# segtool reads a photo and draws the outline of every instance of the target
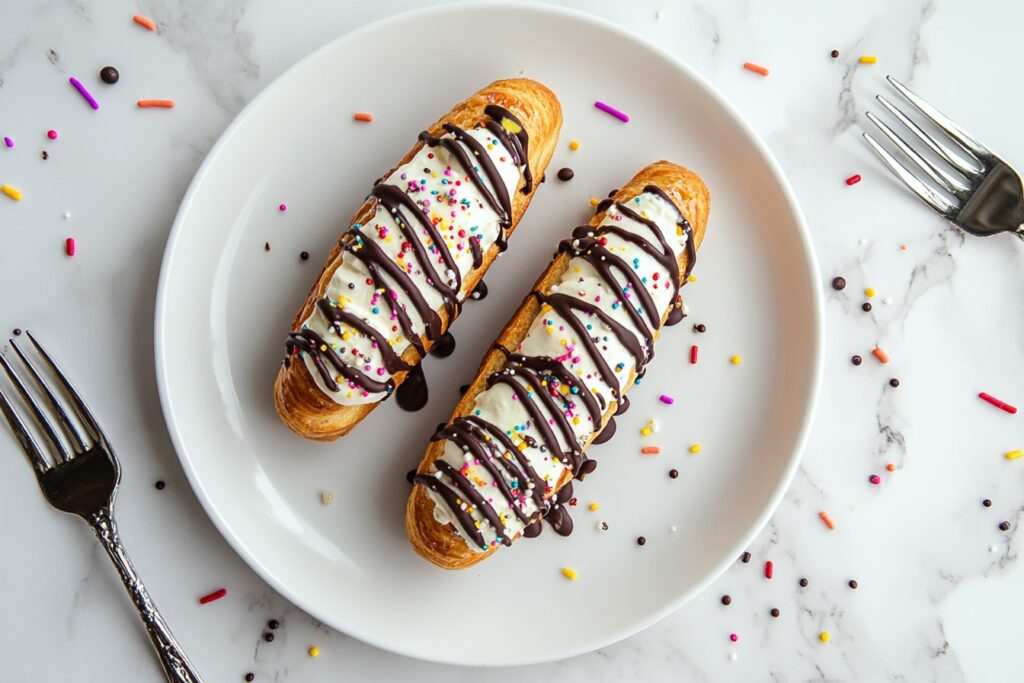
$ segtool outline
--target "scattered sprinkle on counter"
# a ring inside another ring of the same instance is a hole
[[[839,50],[835,49],[833,49],[830,54],[830,55],[833,59],[837,58],[841,55],[840,54]]]
[[[71,77],[68,79],[70,84],[74,87],[90,106],[93,110],[97,110],[101,107],[99,104],[80,81],[76,77]]]
[[[320,655],[320,649],[316,646],[311,646],[308,651],[309,656],[315,658]]]
[[[364,112],[356,112],[353,116],[354,120],[362,122],[373,122],[373,117],[372,113]]]
[[[1009,531],[1011,527],[1010,523],[1007,521],[1002,521],[998,526],[998,528],[1002,531]]]
[[[245,674],[244,679],[247,683],[253,683],[251,682],[255,680],[255,674],[251,672]]]
[[[65,241],[65,247],[66,255],[70,257],[75,255],[76,251],[76,240],[72,237],[68,237]]]
[[[101,81],[109,85],[116,84],[119,80],[119,72],[115,67],[107,65],[101,68],[99,74]]]
[[[819,640],[824,643],[829,642],[830,638],[830,634],[826,631],[822,631],[819,635]]]
[[[742,357],[739,355],[735,355],[731,356],[730,361],[732,365],[740,365],[742,362]]]
[[[885,364],[889,362],[890,358],[884,350],[880,347],[876,347],[872,350],[872,354],[882,363]]]
[[[15,201],[20,201],[23,195],[21,191],[11,186],[4,184],[6,185],[0,185],[0,190],[4,194],[10,198]]]
[[[699,350],[697,345],[692,345],[690,349],[689,361],[691,365],[696,365],[698,358],[698,352]]]
[[[819,517],[829,530],[834,530],[835,526],[834,522],[828,513],[824,511],[819,512]]]
[[[773,576],[773,563],[770,561],[766,561],[764,568],[764,577],[770,580]]]
[[[334,501],[333,493],[327,490],[321,491],[319,498],[322,505],[331,505]]]
[[[679,475],[679,471],[676,469],[671,469],[668,474],[671,479],[677,479]]]
[[[859,58],[859,63],[864,64],[873,64],[877,63],[877,57],[874,55],[864,55]]]
[[[170,109],[176,106],[174,100],[164,99],[154,99],[150,100],[141,100],[137,101],[137,108],[165,108]]]
[[[801,587],[807,587],[809,584],[809,580],[805,577],[801,577],[798,582]]]
[[[56,140],[58,137],[58,133],[55,129],[51,129],[47,131],[46,135],[48,139],[52,140]]]
[[[12,139],[8,136],[4,136],[3,140],[7,148],[12,148],[14,147],[14,143]]]
[[[570,141],[569,146],[570,151],[579,151],[581,144],[578,140],[574,140]]]
[[[697,454],[702,452],[702,447],[699,443],[695,443],[690,445],[688,450],[692,454]]]
[[[557,173],[557,177],[560,181],[564,182],[568,182],[574,178],[574,171],[570,168],[564,167],[559,169]]]
[[[732,642],[737,642],[739,638],[737,633],[731,633],[729,636],[729,640]]]
[[[288,208],[286,204],[281,202],[278,206],[279,212],[285,212]]]
[[[750,62],[745,62],[742,67],[747,70],[758,74],[762,76],[768,76],[770,72],[767,68]]]
[[[673,405],[676,400],[672,397],[665,394],[659,395],[659,401],[664,404],[669,405]]]
[[[591,206],[595,206],[596,208],[600,202],[599,198],[594,197],[590,197],[590,202]]]
[[[889,381],[889,385],[894,388],[896,388],[900,386],[900,380],[897,378],[891,378]]]
[[[894,472],[896,469],[896,465],[892,463],[890,463],[886,465],[886,470],[890,472]]]
[[[1017,450],[1012,450],[1005,453],[1004,456],[1006,460],[1015,460],[1024,457],[1024,450],[1016,449]]]
[[[734,652],[730,652],[728,656],[729,661],[730,661],[734,662],[738,660],[738,653]]]
[[[859,585],[857,581],[855,579],[851,579],[848,583],[848,586],[852,589],[856,590],[857,589]]]
[[[596,511],[600,509],[599,503],[595,502],[591,502],[588,507],[590,511]]]
[[[983,507],[990,508],[992,505],[992,501],[989,499],[983,499],[982,502]]]
[[[71,212],[65,211],[62,215],[62,217],[66,220],[70,219],[72,216]]]
[[[752,556],[750,552],[749,551],[745,551],[740,557],[740,561],[745,564],[750,562],[749,561],[751,560]]]
[[[985,392],[980,392],[979,397],[985,401],[1011,414],[1016,414],[1017,408],[996,398]]]
[[[779,609],[777,608],[772,608],[769,613],[774,618],[779,618],[779,617],[781,613]]]
[[[861,307],[863,311],[868,312],[872,311],[872,304],[869,302],[864,302]]]
[[[731,604],[732,600],[731,596],[727,594],[726,594],[721,597],[721,604],[725,606],[729,606]]]
[[[868,479],[870,483],[874,485],[878,485],[881,483],[881,479],[878,475],[874,474],[871,474]]]
[[[137,24],[145,28],[150,31],[155,31],[157,27],[155,23],[151,19],[137,14],[132,16],[132,20]]]
[[[162,480],[157,480],[154,485],[157,490],[163,490],[166,486],[165,482]]]
[[[697,282],[698,279],[696,275],[695,275],[690,274],[687,278],[687,283],[693,283]]]
[[[612,116],[625,123],[630,122],[630,117],[626,114],[611,106],[601,101],[595,101],[594,106],[598,109]]]
[[[899,247],[901,251],[907,251],[908,249],[908,245],[904,243],[902,244],[900,244]]]
[[[847,282],[845,278],[840,276],[838,276],[832,279],[832,285],[833,289],[839,291],[843,290],[846,286]]]
[[[860,174],[854,174],[845,179],[845,185],[851,186],[856,184],[860,182],[862,178]]]
[[[659,446],[648,446],[641,449],[641,454],[648,455],[653,455],[660,454],[661,450]]]
[[[201,605],[205,605],[223,598],[227,595],[227,591],[225,588],[221,588],[199,598],[199,602]]]
[[[876,292],[873,288],[869,287],[865,288],[864,292],[865,296],[869,298],[873,298],[876,294]]]
[[[851,357],[851,362],[854,366],[858,366],[862,364],[863,360],[861,356],[859,355],[855,355]]]
[[[645,537],[643,536],[639,536],[636,540],[637,545],[640,546],[644,546],[647,542]]]
[[[568,580],[573,581],[577,580],[577,575],[576,571],[568,567],[562,567],[561,572]]]

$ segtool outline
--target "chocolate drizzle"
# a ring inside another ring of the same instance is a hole
[[[466,462],[481,466],[490,474],[497,492],[486,493],[504,498],[509,510],[524,526],[523,535],[530,538],[540,533],[541,519],[547,518],[558,534],[567,535],[573,529],[567,506],[572,497],[571,482],[552,495],[552,486],[539,479],[520,447],[531,446],[559,462],[579,480],[595,470],[597,463],[587,458],[583,451],[586,440],[577,439],[572,420],[581,413],[590,416],[594,444],[606,442],[616,431],[614,416],[601,425],[607,406],[605,396],[588,388],[583,379],[558,359],[542,356],[529,356],[497,346],[506,359],[503,369],[486,377],[486,386],[505,385],[528,416],[528,424],[540,436],[539,441],[519,429],[513,433],[524,442],[518,447],[506,431],[476,415],[458,417],[437,431],[434,438],[452,441],[464,454]],[[621,215],[648,229],[650,238],[614,224],[576,228],[571,239],[561,242],[559,250],[586,261],[617,299],[630,325],[622,323],[596,304],[563,292],[531,292],[541,304],[551,309],[571,328],[616,403],[615,415],[623,413],[629,404],[615,372],[603,355],[594,328],[601,324],[634,359],[636,377],[641,377],[653,355],[653,337],[662,325],[662,316],[643,280],[621,256],[607,247],[606,235],[612,235],[644,252],[666,271],[672,288],[669,318],[682,307],[677,303],[679,290],[696,260],[691,226],[666,193],[651,185],[643,190],[658,195],[677,211],[677,225],[686,236],[687,259],[685,272],[680,272],[678,260],[657,224],[620,202],[614,205]],[[494,528],[498,543],[509,544],[506,520],[468,477],[469,464],[458,470],[440,457],[433,462],[437,475],[417,474],[416,481],[436,491],[446,490],[441,496],[470,540],[483,549],[478,524],[485,521]],[[536,509],[528,518],[525,511],[531,499]],[[608,199],[599,212],[613,204]]]
[[[386,305],[398,327],[422,360],[426,353],[426,341],[432,341],[435,355],[446,356],[454,349],[454,341],[446,332],[447,327],[404,267],[399,265],[376,241],[362,234],[360,225],[353,225],[338,242],[342,250],[362,263],[369,275],[368,282]],[[441,296],[449,325],[461,311],[462,278],[453,255],[436,224],[430,219],[426,201],[423,206],[412,195],[419,187],[407,190],[379,180],[370,192],[380,209],[392,219],[427,282]],[[495,243],[501,251],[507,247],[507,233],[512,223],[512,204],[505,182],[483,144],[458,126],[443,124],[447,136],[435,137],[424,131],[418,138],[428,147],[441,146],[450,153],[451,159],[498,217],[498,233]],[[288,354],[307,354],[325,386],[332,392],[339,391],[338,382],[344,380],[369,393],[393,393],[395,386],[393,379],[376,380],[351,363],[345,348],[334,347],[305,325],[301,330],[290,333],[285,345]],[[346,326],[372,340],[372,346],[380,351],[383,367],[390,373],[411,371],[398,394],[402,405],[421,407],[427,391],[422,372],[417,372],[392,349],[386,335],[371,322],[346,311],[342,304],[323,296],[315,306],[340,337]],[[488,120],[481,123],[508,152],[516,166],[523,170],[524,194],[534,187],[528,160],[528,134],[520,121],[506,109],[492,103],[483,110]],[[483,253],[478,236],[465,237],[474,269],[483,264]],[[418,331],[399,295],[415,311],[424,328]],[[486,295],[486,285],[478,284],[479,299]],[[439,274],[436,261],[438,257],[446,272]],[[353,357],[365,362],[366,358],[353,353]]]

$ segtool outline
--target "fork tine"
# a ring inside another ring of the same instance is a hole
[[[90,436],[97,441],[106,440],[98,423],[81,397],[64,374],[30,331],[26,330],[26,334],[54,374],[58,378],[77,409],[79,415],[91,432]]]
[[[4,414],[11,428],[29,459],[36,473],[41,475],[49,469],[50,465],[42,453],[33,437],[21,419],[4,391],[0,387],[0,409]]]
[[[961,173],[968,177],[980,177],[984,174],[951,148],[926,133],[900,110],[882,95],[876,95],[876,100],[886,108],[900,123],[911,131],[919,139],[934,152]]]
[[[83,452],[86,448],[84,441],[63,407],[29,358],[23,352],[11,338],[9,341],[17,354],[29,371],[33,378],[44,394],[50,406],[56,414],[67,435],[72,441],[77,453]]]
[[[958,209],[946,198],[925,184],[897,160],[887,151],[868,133],[863,133],[863,136],[869,145],[886,165],[919,197],[946,219],[950,219],[955,215]]]
[[[960,179],[956,178],[946,171],[934,165],[928,160],[923,157],[911,147],[887,125],[871,112],[867,112],[866,116],[873,123],[912,161],[916,164],[918,168],[934,180],[947,191],[954,195],[961,196],[969,189]]]
[[[965,149],[969,151],[979,158],[992,155],[991,151],[930,104],[918,96],[889,74],[886,79],[909,101],[934,123]]]
[[[48,439],[54,447],[63,461],[68,461],[71,457],[47,418],[21,379],[4,356],[0,354],[0,363],[17,390],[33,414],[37,423],[43,430]]]

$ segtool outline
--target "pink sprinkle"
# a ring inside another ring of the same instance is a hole
[[[220,599],[227,595],[227,591],[225,588],[221,588],[207,595],[203,596],[199,598],[199,602],[201,606]]]
[[[849,186],[859,183],[861,180],[861,176],[858,174],[854,174],[845,180],[846,184]]]
[[[3,139],[5,144],[8,148],[13,148],[14,144],[13,140],[9,137],[5,136]]]
[[[738,635],[734,633],[730,634],[729,638],[731,642],[737,642],[738,640]]]
[[[599,109],[613,116],[623,122],[629,122],[630,118],[628,115],[601,101],[595,101],[594,106]]]
[[[278,209],[279,207],[279,211],[283,212],[287,210],[287,205],[284,203],[280,203]]]
[[[675,399],[673,397],[663,394],[659,396],[659,400],[666,405],[670,405],[674,404]]]
[[[872,474],[869,478],[869,482],[874,485],[876,485],[880,484],[881,480],[879,476],[874,474]]]
[[[99,104],[80,81],[76,78],[70,76],[69,82],[81,95],[94,110],[98,110],[101,106]]]
[[[58,138],[58,134],[56,130],[51,129],[47,131],[47,137],[51,140],[55,140]]]
[[[68,237],[66,240],[66,254],[69,256],[74,256],[76,251],[76,240],[72,237]]]

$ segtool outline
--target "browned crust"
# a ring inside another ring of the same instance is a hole
[[[450,123],[469,129],[485,120],[484,109],[488,104],[496,104],[508,110],[521,121],[529,136],[528,158],[535,182],[531,193],[516,191],[512,199],[512,223],[508,233],[512,233],[524,214],[537,189],[557,143],[562,117],[560,105],[554,93],[545,86],[529,79],[517,78],[492,83],[460,103],[426,130],[433,136],[444,135],[443,124]],[[320,390],[302,362],[282,364],[275,382],[274,395],[276,409],[283,422],[294,432],[309,439],[328,441],[344,436],[380,402],[349,407],[338,405]],[[311,314],[316,303],[324,294],[332,276],[342,262],[342,250],[336,244],[293,322],[292,330],[297,331],[302,322]],[[464,280],[464,291],[472,291],[500,251],[496,244],[484,254],[481,266],[471,271]],[[349,224],[369,221],[376,208],[376,199],[369,197]],[[418,354],[410,345],[401,357],[413,366],[419,362]],[[423,143],[417,143],[394,168],[406,163],[421,149]],[[446,311],[442,306],[437,311],[442,321],[442,331],[447,331],[450,321]],[[399,372],[394,377],[396,387],[404,381],[408,372]],[[434,344],[426,339],[424,345],[428,351]]]
[[[423,486],[415,486],[408,498],[405,527],[410,541],[418,554],[437,566],[447,569],[464,569],[493,554],[495,548],[485,552],[474,552],[455,532],[453,525],[436,522],[433,513],[434,504]],[[644,168],[614,195],[615,202],[624,202],[642,193],[645,186],[654,184],[672,198],[692,226],[695,243],[699,248],[705,233],[710,200],[708,190],[699,176],[687,169],[666,161],[658,161]],[[541,306],[535,297],[528,295],[496,340],[495,344],[514,350],[525,337]],[[459,403],[449,421],[471,413],[477,394],[486,389],[486,377],[504,367],[507,359],[499,350],[492,348],[484,357],[477,375]],[[568,265],[571,256],[563,252],[557,255],[530,291],[545,291],[558,282]],[[443,454],[444,440],[430,443],[418,469],[419,473],[429,473],[431,464]],[[617,404],[613,400],[607,407],[602,419],[602,428],[614,414]],[[567,471],[554,488],[554,493],[571,480]],[[686,251],[679,257],[680,273],[685,272],[687,264]],[[602,211],[591,219],[590,226],[598,226],[605,215]],[[635,379],[635,370],[623,390],[628,391]],[[584,450],[591,444],[589,439],[584,445]],[[655,334],[656,340],[660,333],[660,329]]]

